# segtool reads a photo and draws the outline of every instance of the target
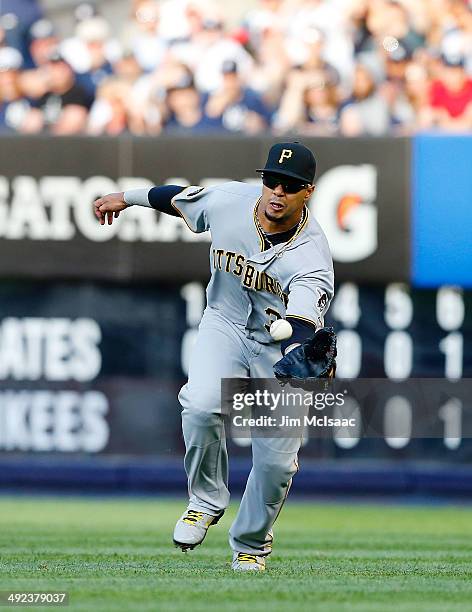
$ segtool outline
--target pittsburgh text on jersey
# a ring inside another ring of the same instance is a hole
[[[279,281],[275,279],[265,272],[257,270],[254,266],[246,262],[244,255],[222,249],[212,249],[213,266],[215,271],[217,270],[233,274],[238,277],[241,277],[241,282],[245,288],[257,291],[265,291],[277,296],[281,299],[286,307],[288,302],[288,294],[283,291]]]

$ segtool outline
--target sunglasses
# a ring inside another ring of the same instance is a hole
[[[274,190],[280,184],[284,192],[288,194],[292,194],[297,193],[303,189],[307,188],[309,184],[294,180],[284,180],[276,176],[267,175],[263,175],[262,180],[263,184],[270,189]]]

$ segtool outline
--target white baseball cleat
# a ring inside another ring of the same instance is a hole
[[[233,555],[232,565],[231,566],[233,570],[238,571],[265,571],[265,563],[266,559],[265,556],[257,556],[257,555],[240,552],[235,552]]]
[[[173,541],[176,546],[181,548],[183,552],[191,550],[203,542],[209,527],[217,523],[223,515],[224,511],[217,515],[212,515],[202,512],[194,510],[187,510],[178,520],[175,527],[173,537]]]

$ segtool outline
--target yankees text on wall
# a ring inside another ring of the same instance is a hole
[[[101,331],[97,323],[90,318],[17,318],[9,317],[0,321],[0,450],[11,451],[27,451],[98,452],[104,449],[109,439],[109,427],[106,418],[109,408],[108,400],[105,394],[92,388],[90,384],[100,373],[102,360],[100,351]],[[42,383],[47,384],[47,389],[41,388]]]

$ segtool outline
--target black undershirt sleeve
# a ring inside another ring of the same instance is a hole
[[[295,343],[302,343],[314,334],[316,329],[314,325],[296,318],[293,318],[287,315],[287,319],[290,323],[292,327],[293,331],[292,336],[286,340],[281,342],[281,348],[282,354],[285,354],[285,350],[290,346]]]
[[[172,198],[185,189],[185,187],[174,185],[166,185],[162,186],[152,187],[148,193],[148,200],[152,208],[164,213],[177,217],[181,216],[172,205],[171,202]]]

